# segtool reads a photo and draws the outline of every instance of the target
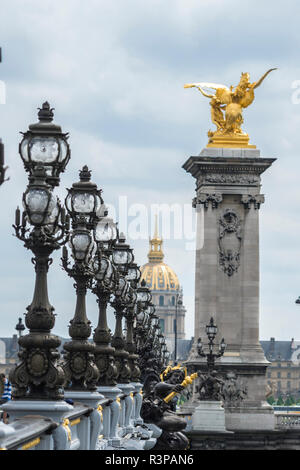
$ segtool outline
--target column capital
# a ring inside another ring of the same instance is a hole
[[[203,204],[206,210],[208,207],[210,202],[212,208],[217,208],[219,203],[222,202],[223,197],[221,193],[220,192],[217,192],[213,193],[200,193],[194,198],[192,204],[194,208],[198,204]]]
[[[258,194],[254,195],[250,194],[243,194],[241,198],[241,203],[244,205],[245,209],[249,209],[252,207],[255,209],[260,209],[260,205],[264,203],[265,201],[264,195],[262,194]]]

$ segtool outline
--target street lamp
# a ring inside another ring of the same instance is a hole
[[[115,362],[114,354],[115,350],[111,345],[111,333],[107,321],[107,307],[114,289],[118,281],[117,270],[107,255],[101,251],[101,243],[98,238],[96,256],[93,264],[94,274],[94,279],[91,288],[92,292],[96,295],[99,309],[98,322],[97,326],[94,331],[93,338],[95,345],[95,358],[99,373],[98,385],[103,386],[115,386],[117,382],[116,380],[118,371]]]
[[[206,325],[206,332],[209,341],[208,346],[209,350],[207,354],[204,352],[201,338],[198,338],[197,345],[197,352],[200,357],[206,357],[207,361],[207,366],[209,371],[213,370],[215,365],[215,360],[223,355],[227,346],[223,337],[220,343],[218,352],[214,353],[214,340],[217,334],[218,329],[214,322],[213,317],[212,316],[208,325]]]
[[[85,165],[79,173],[80,181],[73,184],[69,190],[65,202],[66,207],[71,217],[73,226],[84,223],[89,230],[94,229],[97,218],[97,214],[103,203],[101,196],[101,190],[98,190],[97,185],[91,182],[91,172],[86,165]]]
[[[137,289],[137,301],[140,307],[145,308],[147,308],[149,305],[152,299],[152,296],[150,290],[146,287],[146,283],[144,279],[143,279],[140,285]]]
[[[108,210],[104,204],[103,213],[104,213],[103,217],[99,217],[98,221],[94,229],[94,238],[98,245],[100,250],[107,254],[111,254],[113,246],[117,239],[118,232],[116,223],[114,222],[112,218],[108,217]]]
[[[20,352],[19,356],[21,361],[10,373],[10,380],[13,386],[13,398],[18,399],[22,398],[43,399],[63,399],[64,372],[58,362],[59,356],[57,349],[61,342],[59,338],[50,333],[55,323],[54,307],[49,303],[47,283],[47,272],[52,261],[50,257],[53,251],[65,244],[68,238],[69,221],[57,198],[52,193],[53,173],[50,173],[39,154],[45,154],[42,148],[35,146],[32,154],[29,140],[34,138],[34,134],[30,131],[27,136],[27,155],[24,142],[21,147],[26,163],[25,168],[30,174],[28,186],[23,196],[24,211],[22,215],[20,209],[16,210],[14,229],[17,237],[23,242],[25,247],[33,252],[34,256],[32,260],[35,267],[36,277],[33,299],[27,310],[25,317],[25,323],[30,333],[19,338]],[[45,127],[41,137],[45,139],[53,137],[51,125]],[[59,184],[59,170],[55,174],[55,185]],[[64,159],[65,166],[68,159]]]
[[[125,243],[126,239],[124,234],[121,232],[118,238],[118,240],[115,244],[113,248],[112,256],[112,260],[120,272],[127,274],[128,269],[129,265],[133,262],[134,258],[132,251],[132,250],[129,245]]]
[[[70,149],[67,140],[69,135],[62,132],[61,127],[52,123],[53,117],[53,110],[48,102],[44,102],[38,113],[39,123],[29,125],[29,130],[23,133],[23,138],[19,146],[19,152],[23,162],[26,171],[32,176],[35,168],[38,164],[44,167],[47,177],[47,183],[53,187],[58,186],[60,173],[64,171],[70,158]]]
[[[0,140],[0,185],[2,185],[4,181],[8,181],[6,180],[5,179],[5,174],[8,167],[5,167],[4,164],[4,143],[3,145],[1,138]]]
[[[2,140],[0,137],[0,185],[2,185],[5,180],[5,173],[7,169],[7,167],[4,167],[4,143],[3,145]],[[2,62],[2,50],[0,47],[0,62]]]
[[[95,251],[96,247],[91,231],[95,223],[96,216],[95,211],[95,201],[99,194],[97,186],[90,182],[91,173],[86,166],[80,173],[80,181],[73,184],[71,189],[68,190],[68,194],[66,200],[66,206],[72,221],[72,230],[69,243],[74,261],[73,265],[69,268],[68,253],[66,246],[63,249],[62,264],[67,274],[75,280],[76,296],[76,305],[74,317],[70,322],[69,329],[69,334],[72,339],[64,344],[64,349],[66,352],[64,356],[64,368],[66,379],[66,387],[72,390],[85,390],[92,391],[96,390],[99,376],[99,372],[94,360],[95,345],[88,340],[91,333],[91,323],[88,319],[86,311],[86,293],[94,274],[92,267],[92,258]],[[87,201],[92,201],[91,205],[85,203]],[[84,194],[83,198],[80,197]]]
[[[118,273],[118,281],[113,292],[113,299],[110,304],[114,308],[116,321],[114,334],[111,343],[115,350],[115,361],[117,368],[117,379],[118,383],[129,383],[131,371],[129,366],[128,359],[129,353],[125,349],[125,340],[122,328],[122,324],[124,313],[127,303],[130,286],[124,275],[122,273]]]
[[[174,335],[175,333],[174,343],[175,341],[174,348],[174,362],[176,366],[177,364],[177,350],[178,332],[177,328],[178,324],[178,305],[181,306],[182,304],[182,296],[181,292],[177,292],[176,295],[176,299],[175,318],[175,328]]]
[[[137,290],[137,286],[141,276],[141,272],[139,268],[136,263],[131,263],[128,268],[127,274],[126,278],[130,284],[131,288],[130,291],[130,300],[128,303],[125,316],[126,320],[127,333],[126,342],[126,348],[129,353],[129,363],[131,371],[131,382],[135,383],[139,383],[140,379],[141,373],[138,363],[139,357],[137,354],[137,347],[134,338],[134,324],[136,324],[139,311],[137,300],[138,296]]]

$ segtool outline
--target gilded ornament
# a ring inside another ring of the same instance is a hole
[[[196,87],[205,97],[210,98],[211,114],[211,121],[216,125],[217,130],[208,132],[209,141],[206,147],[249,148],[256,148],[256,145],[249,145],[249,138],[248,134],[242,131],[241,126],[244,122],[243,117],[243,109],[251,105],[255,98],[254,91],[261,84],[268,74],[277,68],[272,68],[267,71],[258,81],[251,83],[249,73],[242,73],[238,85],[235,87],[231,85],[229,89],[226,85],[205,82],[185,84],[184,88]],[[215,90],[215,93],[211,93],[206,90]]]

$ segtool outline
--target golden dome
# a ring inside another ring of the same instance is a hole
[[[150,290],[154,290],[173,291],[179,290],[180,285],[177,276],[173,270],[169,266],[164,263],[156,264],[148,263],[141,267],[142,274],[140,281],[145,280],[147,286]]]
[[[176,274],[168,265],[163,262],[164,254],[162,250],[163,240],[158,236],[157,227],[157,218],[156,216],[155,231],[153,238],[149,240],[150,248],[148,255],[149,262],[141,267],[141,276],[140,281],[145,280],[147,287],[152,290],[174,291],[179,290],[180,286],[179,281]]]

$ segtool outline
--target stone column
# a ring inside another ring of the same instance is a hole
[[[227,429],[246,429],[273,428],[274,422],[272,411],[265,401],[265,374],[268,363],[259,342],[259,209],[265,198],[260,192],[261,184],[261,174],[271,166],[275,159],[260,157],[260,150],[254,149],[205,148],[198,157],[190,157],[182,167],[196,178],[196,196],[193,203],[198,212],[195,289],[195,343],[200,336],[205,345],[206,338],[205,327],[213,315],[218,328],[217,343],[224,336],[227,346],[225,354],[217,363],[217,368],[225,375],[230,369],[241,376],[248,389],[248,396],[238,408],[227,412]],[[188,362],[189,368],[194,370],[205,369],[204,360],[197,357],[197,351],[194,343]],[[260,414],[259,421],[256,414]]]

